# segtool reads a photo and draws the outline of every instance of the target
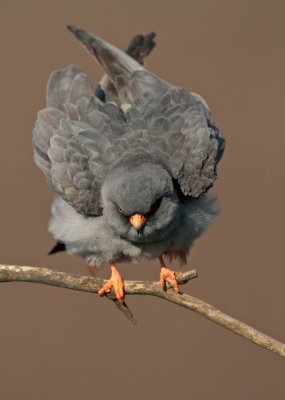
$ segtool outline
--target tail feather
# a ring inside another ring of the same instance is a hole
[[[55,254],[59,252],[66,251],[66,246],[65,244],[61,242],[57,242],[54,246],[49,252],[48,255],[50,255]]]

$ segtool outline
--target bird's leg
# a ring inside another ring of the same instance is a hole
[[[114,262],[110,262],[111,268],[111,276],[109,280],[107,282],[98,292],[99,296],[103,296],[107,293],[111,293],[110,292],[113,287],[114,292],[119,303],[123,303],[124,299],[124,283],[123,279],[118,271]]]
[[[162,256],[160,256],[159,259],[161,267],[160,276],[160,283],[163,289],[166,289],[166,279],[169,278],[172,288],[177,292],[179,292],[179,288],[175,272],[170,270],[165,263]]]

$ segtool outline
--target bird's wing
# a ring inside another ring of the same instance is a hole
[[[75,36],[95,58],[104,70],[115,89],[119,104],[124,111],[134,104],[138,98],[147,92],[149,95],[158,96],[167,89],[170,85],[160,79],[145,69],[138,61],[116,47],[104,40],[80,28],[73,26],[68,26],[68,28]],[[146,41],[144,51],[146,55],[152,47],[152,35]]]
[[[216,127],[206,103],[200,96],[188,92],[184,89],[169,87],[161,96],[150,98],[145,94],[137,101],[135,106],[130,108],[126,114],[126,118],[130,125],[130,132],[140,131],[141,146],[138,142],[135,146],[143,148],[154,155],[155,159],[160,160],[168,169],[179,186],[182,193],[186,196],[197,198],[207,191],[213,184],[217,177],[217,165],[223,154],[225,142],[220,130]],[[131,144],[131,137],[127,141]]]
[[[49,79],[47,91],[47,107],[39,112],[33,132],[33,142],[35,161],[46,177],[48,182],[52,189],[74,207],[77,212],[95,216],[100,215],[102,211],[100,205],[100,193],[101,185],[107,171],[106,163],[111,162],[108,158],[108,149],[112,141],[121,134],[122,114],[116,106],[111,104],[105,105],[99,100],[94,97],[94,90],[87,76],[77,66],[71,65],[62,70],[55,71]]]
[[[189,93],[182,89],[174,90],[170,96],[172,103],[179,105],[184,103],[184,107],[179,110],[172,112],[173,106],[169,107],[168,113],[172,114],[171,118],[177,121],[169,126],[172,133],[175,125],[178,127],[176,146],[174,143],[174,151],[171,155],[171,168],[174,178],[177,180],[184,195],[198,198],[212,186],[217,177],[217,165],[223,154],[225,145],[225,141],[221,132],[216,126],[212,118],[208,107],[203,98],[195,94]]]
[[[155,38],[155,32],[151,32],[143,36],[140,34],[133,37],[126,48],[125,53],[139,63],[139,64],[144,65],[145,58],[151,53],[154,48],[156,44],[154,40]],[[105,102],[109,101],[113,101],[119,105],[120,105],[120,101],[117,94],[117,90],[111,81],[106,73],[101,79],[96,88],[95,93],[101,100]]]

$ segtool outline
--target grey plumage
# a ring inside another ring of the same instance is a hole
[[[47,93],[47,107],[39,112],[33,133],[33,141],[35,161],[43,172],[49,185],[58,195],[53,205],[50,229],[56,240],[65,244],[67,251],[72,254],[84,257],[90,264],[98,266],[107,261],[136,260],[143,257],[150,258],[178,253],[183,261],[193,243],[207,228],[217,212],[216,202],[205,194],[217,177],[216,168],[224,150],[224,138],[212,119],[207,103],[200,96],[169,84],[155,76],[144,68],[143,61],[154,47],[154,34],[136,37],[124,52],[81,29],[71,26],[70,30],[95,57],[106,73],[97,87],[95,97],[93,86],[86,74],[73,64],[53,73],[49,79]],[[147,216],[147,222],[141,230],[137,230],[129,223],[129,217],[137,213]]]

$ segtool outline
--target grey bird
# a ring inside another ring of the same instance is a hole
[[[144,258],[151,259],[158,258],[161,266],[160,281],[164,289],[168,277],[174,290],[179,291],[176,273],[168,268],[163,257],[177,258],[184,263],[192,245],[210,225],[218,210],[216,200],[205,194],[217,178],[217,165],[224,151],[224,138],[212,119],[208,105],[202,97],[183,88],[176,87],[159,78],[144,68],[143,61],[154,47],[154,33],[135,36],[125,52],[111,44],[75,26],[68,26],[69,30],[80,40],[106,72],[95,91],[89,78],[79,67],[72,65],[54,72],[49,79],[47,90],[47,107],[39,111],[33,132],[33,144],[35,161],[45,176],[49,185],[57,195],[52,206],[52,217],[48,228],[58,242],[57,248],[53,252],[64,249],[70,254],[85,258],[89,265],[98,267],[107,262],[111,267],[112,274],[108,283],[98,292],[101,297],[113,289],[119,302],[124,302],[124,282],[116,267],[117,262],[133,262]]]

